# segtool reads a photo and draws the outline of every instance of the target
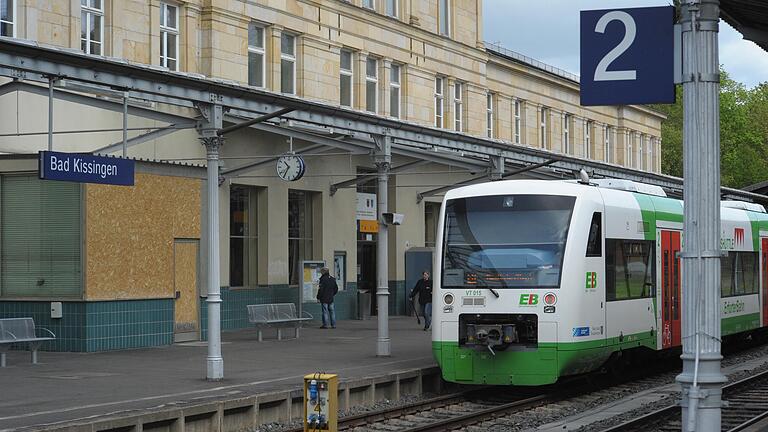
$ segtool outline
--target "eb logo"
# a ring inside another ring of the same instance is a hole
[[[534,306],[538,304],[539,300],[539,296],[536,294],[521,294],[520,296],[519,305],[524,306]]]

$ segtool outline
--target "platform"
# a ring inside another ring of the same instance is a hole
[[[376,358],[376,321],[340,321],[337,329],[303,328],[300,339],[277,341],[273,330],[265,330],[265,342],[259,343],[254,329],[223,333],[224,380],[212,383],[205,380],[207,347],[205,342],[183,343],[164,347],[110,352],[84,353],[40,352],[38,365],[31,365],[28,351],[13,351],[8,353],[8,367],[0,369],[0,430],[39,430],[43,425],[84,424],[115,418],[115,428],[127,426],[130,431],[132,422],[147,422],[143,420],[118,420],[155,412],[155,424],[168,423],[174,431],[167,411],[214,403],[214,422],[222,422],[220,411],[234,407],[245,413],[244,426],[254,416],[292,417],[299,408],[291,409],[291,399],[302,398],[297,391],[305,374],[320,371],[338,374],[345,390],[340,393],[342,407],[353,405],[360,399],[396,398],[400,394],[400,380],[413,391],[421,391],[425,379],[438,379],[431,351],[431,334],[422,330],[413,317],[394,317],[390,319],[391,357]],[[375,396],[377,383],[382,383],[379,396]],[[268,413],[267,408],[277,409],[278,413]]]

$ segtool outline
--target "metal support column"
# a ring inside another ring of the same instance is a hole
[[[216,381],[223,379],[223,358],[221,352],[221,307],[220,278],[219,233],[219,150],[225,139],[219,133],[222,123],[222,107],[218,105],[207,105],[199,107],[204,119],[200,128],[200,139],[206,148],[207,172],[207,259],[207,279],[208,291],[207,298],[208,320],[207,337],[208,341],[207,368],[207,380]]]
[[[682,387],[682,426],[684,431],[712,432],[721,430],[721,386],[726,380],[721,371],[720,262],[720,149],[719,82],[718,37],[719,0],[684,0],[682,12],[683,39],[684,145],[684,237],[682,275],[682,299],[683,371],[677,378]]]
[[[374,136],[375,145],[374,162],[378,169],[378,175],[377,180],[378,188],[377,192],[379,229],[377,240],[377,313],[378,323],[377,356],[382,357],[387,357],[391,355],[389,331],[388,326],[389,293],[388,280],[388,228],[384,220],[383,214],[387,212],[388,178],[391,161],[391,137],[384,135]]]
[[[53,125],[54,105],[54,78],[49,78],[48,105],[48,151],[53,151],[53,131],[54,123]]]
[[[123,121],[122,144],[122,156],[125,158],[127,155],[127,145],[128,135],[127,131],[128,117],[128,108],[129,92],[125,92],[123,99]]]
[[[488,179],[491,181],[497,181],[502,179],[505,172],[505,158],[500,155],[495,156],[489,156],[489,166]]]

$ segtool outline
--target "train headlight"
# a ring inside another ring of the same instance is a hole
[[[551,306],[556,304],[557,302],[557,297],[554,293],[550,292],[546,293],[543,297],[544,304],[547,305]]]
[[[450,305],[452,304],[454,300],[454,296],[451,294],[449,293],[444,296],[444,302],[446,305]]]

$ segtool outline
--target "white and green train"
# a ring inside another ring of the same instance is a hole
[[[542,385],[556,382],[560,377],[598,370],[620,354],[675,353],[681,346],[681,268],[679,255],[682,239],[683,201],[668,198],[660,187],[619,180],[593,180],[591,184],[556,181],[520,180],[480,184],[452,190],[446,194],[441,211],[437,241],[433,298],[433,352],[445,379],[452,382],[503,385]],[[721,204],[722,288],[721,311],[723,336],[742,334],[768,326],[768,215],[760,204],[727,201]]]

